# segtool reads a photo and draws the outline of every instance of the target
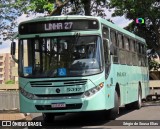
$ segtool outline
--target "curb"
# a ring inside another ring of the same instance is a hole
[[[2,109],[4,110],[0,109],[0,121],[2,119],[3,120],[7,119],[6,120],[12,119],[10,120],[32,120],[31,114],[29,113],[19,113],[21,112],[17,109],[13,109],[7,110],[9,109]]]

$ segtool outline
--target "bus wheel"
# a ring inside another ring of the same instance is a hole
[[[142,96],[141,89],[139,87],[138,94],[138,99],[134,104],[135,109],[140,109],[142,105]]]
[[[115,120],[119,113],[119,101],[117,91],[115,92],[114,101],[114,108],[110,109],[108,113],[110,121],[111,120]]]
[[[43,118],[44,122],[48,123],[53,122],[53,121],[55,117],[56,116],[52,113],[42,113]]]

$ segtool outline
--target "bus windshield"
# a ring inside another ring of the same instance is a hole
[[[96,74],[100,72],[101,72],[102,62],[101,56],[102,57],[100,49],[102,44],[101,42],[101,38],[98,36],[77,36],[79,37],[73,36],[56,36],[58,37],[41,38],[39,37],[37,38],[21,39],[19,43],[20,50],[19,53],[20,60],[19,67],[19,75],[25,77],[58,77],[62,76],[66,77],[71,76],[82,76]]]

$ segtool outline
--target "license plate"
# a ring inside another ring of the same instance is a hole
[[[51,107],[54,108],[65,108],[66,106],[66,104],[64,103],[55,103],[51,104]]]
[[[83,92],[84,90],[84,88],[82,87],[67,87],[66,90],[68,93],[74,93]]]

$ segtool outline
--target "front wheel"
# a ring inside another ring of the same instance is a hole
[[[53,122],[55,118],[55,115],[52,113],[44,113],[42,114],[44,122],[49,123]]]
[[[114,108],[110,109],[107,114],[109,119],[111,120],[115,120],[117,117],[119,113],[119,101],[117,92],[115,92],[114,101]]]

